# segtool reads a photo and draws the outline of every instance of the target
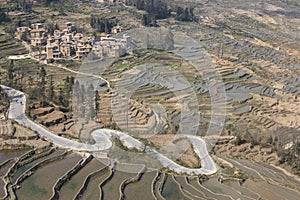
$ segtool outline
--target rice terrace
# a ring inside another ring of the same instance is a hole
[[[183,0],[179,1],[155,0],[0,0],[0,199],[41,200],[47,199],[56,200],[125,200],[196,200],[201,199],[224,200],[264,199],[277,200],[298,200],[300,196],[300,56],[300,3],[296,0],[243,0]]]

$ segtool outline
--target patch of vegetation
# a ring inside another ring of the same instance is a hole
[[[172,16],[171,13],[172,12],[172,8],[170,4],[166,1],[158,0],[126,0],[126,4],[130,6],[133,6],[139,10],[147,11],[146,12],[146,14],[142,14],[141,19],[143,25],[146,26],[158,26],[157,21],[155,20],[162,19],[166,19]],[[176,13],[175,16],[174,16],[176,20],[181,21],[193,21],[195,18],[192,7],[189,8],[187,7],[184,8],[179,6],[177,6],[173,9]]]
[[[1,9],[0,10],[0,24],[4,25],[2,24],[10,22],[10,20],[6,13]]]
[[[111,123],[113,124],[107,124],[103,127],[106,128],[114,130],[120,130],[120,129],[116,123]]]
[[[117,63],[112,66],[118,69],[128,69],[129,68],[129,64],[128,63],[124,64],[121,63]]]
[[[5,85],[12,87],[19,90],[23,91],[28,95],[28,99],[29,103],[33,101],[39,101],[42,107],[51,104],[55,104],[59,107],[66,112],[70,110],[69,105],[70,100],[74,82],[74,77],[70,77],[68,76],[62,80],[64,87],[57,89],[55,88],[55,84],[53,80],[53,75],[48,75],[48,73],[45,66],[39,64],[35,61],[30,59],[25,60],[7,61],[1,64],[3,70],[1,74],[1,82],[5,81]]]
[[[185,8],[185,9],[181,7],[177,7],[175,19],[179,21],[193,21],[195,17],[193,12],[193,8]]]
[[[75,1],[63,0],[65,1],[53,0],[46,0],[46,6],[50,7],[53,11],[58,11],[60,16],[67,16],[66,12],[81,13],[85,12],[78,6],[78,5],[73,2]]]
[[[116,146],[123,150],[127,151],[128,152],[140,152],[138,149],[134,148],[129,148],[123,145],[123,144],[119,138],[117,137],[113,137],[112,140]]]
[[[236,138],[236,141],[235,139],[234,144],[238,146],[247,142],[244,138],[243,140],[242,138],[239,134]]]
[[[291,148],[286,150],[282,149],[279,151],[280,161],[279,159],[280,164],[282,164],[286,163],[292,167],[292,171],[296,174],[300,175],[300,164],[299,166],[300,160],[300,142],[296,142]]]
[[[91,27],[95,30],[99,32],[111,33],[111,30],[113,26],[117,25],[118,21],[115,19],[110,19],[103,16],[92,15],[90,19],[90,23]]]
[[[153,16],[156,19],[164,19],[169,17],[170,15],[170,10],[165,2],[164,2],[160,0],[129,0],[125,3],[128,5],[136,7],[139,10],[144,10],[148,12],[149,16]]]
[[[243,180],[245,180],[249,178],[248,174],[241,172],[237,172],[239,173],[233,173],[235,174],[231,177]]]
[[[71,68],[74,69],[78,69],[80,67],[81,63],[81,62],[75,60],[59,59],[54,61],[56,62],[54,63],[60,64],[65,67]]]
[[[0,88],[0,106],[1,104],[0,109],[0,113],[6,113],[9,108],[10,103],[9,102],[9,98],[6,92],[5,93],[1,87]]]

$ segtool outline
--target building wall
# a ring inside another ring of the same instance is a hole
[[[53,59],[53,47],[48,48],[46,47],[47,60],[48,59]]]
[[[70,57],[71,55],[71,50],[70,46],[63,46],[60,48],[60,52],[64,55],[62,56]]]
[[[46,39],[42,38],[34,38],[36,39],[31,39],[31,45],[34,46],[39,46],[47,44],[46,43]]]

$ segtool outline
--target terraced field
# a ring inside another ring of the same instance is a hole
[[[286,199],[295,200],[300,194],[300,182],[292,177],[287,175],[280,170],[270,165],[259,162],[255,163],[245,160],[233,160],[228,158],[226,160],[235,166],[229,170],[235,170],[243,173],[245,178],[239,177],[228,173],[229,168],[221,169],[218,174],[209,177],[201,176],[181,176],[169,173],[154,171],[139,174],[117,171],[118,165],[111,165],[105,160],[100,160],[59,149],[49,148],[35,152],[31,150],[7,151],[1,151],[1,163],[0,167],[1,177],[1,198],[7,197],[12,198],[16,195],[18,199],[100,199],[161,199],[234,199]]]
[[[4,58],[11,55],[20,55],[28,53],[28,52],[24,46],[23,46],[21,42],[17,41],[10,36],[6,34],[0,32],[0,59]]]
[[[282,151],[292,151],[299,138],[300,125],[299,108],[300,83],[299,64],[300,56],[299,47],[299,4],[296,0],[284,1],[270,1],[230,0],[225,3],[221,0],[214,1],[180,2],[194,5],[196,15],[199,19],[199,23],[190,22],[186,23],[171,20],[158,20],[159,25],[171,28],[175,41],[175,49],[169,51],[153,50],[142,50],[123,57],[108,66],[105,72],[100,69],[85,68],[86,72],[96,69],[95,74],[103,73],[112,84],[113,89],[101,91],[96,121],[102,126],[117,127],[134,135],[153,148],[157,148],[165,145],[160,139],[176,133],[194,133],[199,136],[219,134],[226,135],[219,139],[215,146],[209,146],[219,167],[218,173],[209,177],[187,177],[169,172],[165,169],[144,173],[142,165],[140,174],[118,171],[119,164],[110,161],[101,162],[89,155],[84,155],[62,149],[58,149],[41,138],[35,133],[11,121],[0,121],[1,149],[15,148],[21,150],[0,152],[0,194],[3,199],[87,199],[246,199],[298,199],[300,195],[300,187],[299,178],[288,175],[277,167],[279,165],[295,172],[300,156],[295,153],[296,165],[293,169],[280,158]],[[6,34],[0,33],[0,52],[1,66],[7,65],[6,56],[29,53],[22,44]],[[36,74],[39,67],[43,65],[30,60],[14,61],[29,74]],[[55,66],[46,66],[49,74],[54,74],[54,80],[58,82],[71,73]],[[34,23],[39,12],[46,16],[49,9],[36,9],[34,14],[21,13],[22,22],[30,20]],[[74,127],[72,118],[60,125],[52,124],[51,130],[58,133],[66,126]],[[195,44],[182,40],[182,31],[195,40]],[[41,122],[50,116],[37,109],[32,111],[37,113],[42,112]],[[84,21],[87,16],[85,12],[83,16],[73,15]],[[197,165],[199,160],[194,159],[192,147],[190,155]],[[157,138],[146,138],[150,135],[158,133]],[[129,95],[131,99],[127,105],[125,100]],[[213,139],[205,138],[209,145]],[[180,164],[189,163],[179,159]],[[53,12],[53,18],[60,18]],[[179,146],[176,140],[172,145]],[[214,95],[217,90],[220,95]],[[77,137],[75,131],[72,136]]]
[[[261,152],[260,148],[254,147],[259,143],[266,144],[268,138],[273,138],[273,143],[266,148],[290,150],[296,142],[293,138],[299,138],[299,112],[297,108],[299,104],[299,49],[299,36],[297,28],[300,22],[298,13],[299,5],[296,1],[285,2],[281,1],[266,1],[262,2],[250,1],[226,1],[226,3],[218,1],[201,1],[192,3],[201,19],[199,24],[174,23],[173,21],[165,21],[161,24],[168,24],[175,30],[187,32],[192,37],[205,49],[215,65],[217,71],[220,75],[225,88],[227,99],[227,119],[223,134],[240,136],[248,142],[252,143],[251,148],[243,147],[222,147],[222,141],[216,149],[217,155],[236,157],[247,157],[252,160],[262,161],[272,163],[278,163],[279,159],[273,152]],[[195,83],[200,96],[208,95],[207,87],[208,81],[203,77]],[[207,78],[215,78],[209,74]]]

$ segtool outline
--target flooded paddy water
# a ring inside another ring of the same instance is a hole
[[[30,199],[34,200],[34,199],[38,200],[43,199],[49,199],[52,195],[53,191],[52,188],[55,184],[57,180],[61,177],[69,170],[79,161],[81,157],[75,154],[69,154],[68,156],[63,159],[56,161],[50,163],[42,167],[37,169],[33,175],[26,179],[25,180],[21,185],[20,189],[16,191],[17,196],[22,197],[22,199]]]
[[[151,186],[152,182],[155,177],[157,172],[155,171],[151,172],[149,172],[144,174],[140,180],[140,181],[127,185],[125,189],[125,197],[128,199],[143,199],[148,200],[153,199],[153,197],[151,191]]]
[[[17,157],[23,154],[29,150],[24,149],[22,150],[1,150],[0,153],[0,163],[2,163],[7,160],[10,159]]]
[[[181,193],[177,185],[173,180],[171,176],[168,176],[164,185],[162,192],[162,196],[166,198],[167,199],[185,199],[183,195]]]
[[[0,170],[0,198],[4,197],[5,195],[5,190],[4,188],[5,184],[3,178],[9,169],[14,163],[14,159],[28,151],[27,149],[22,149],[24,150],[1,150],[0,153],[0,161],[1,165]]]
[[[138,174],[134,173],[129,173],[120,171],[116,171],[111,179],[107,182],[106,183],[103,187],[103,193],[104,199],[110,199],[108,198],[115,199],[119,199],[120,195],[119,188],[122,182],[127,179],[135,177]]]
[[[60,199],[65,200],[72,198],[74,198],[79,191],[83,184],[87,176],[93,172],[94,172],[104,167],[105,165],[95,159],[94,159],[88,163],[88,164],[72,177],[69,181],[65,183],[60,191]]]
[[[44,161],[48,159],[56,157],[60,155],[64,152],[66,151],[63,150],[56,150],[50,154],[37,159],[32,162],[29,163],[19,168],[16,172],[12,178],[12,182],[15,183],[16,181],[22,174],[35,165]]]
[[[99,199],[100,195],[100,190],[99,186],[102,181],[109,176],[110,171],[108,169],[104,171],[102,171],[104,172],[92,178],[91,179],[87,187],[87,188],[82,197],[82,199],[89,200]]]

